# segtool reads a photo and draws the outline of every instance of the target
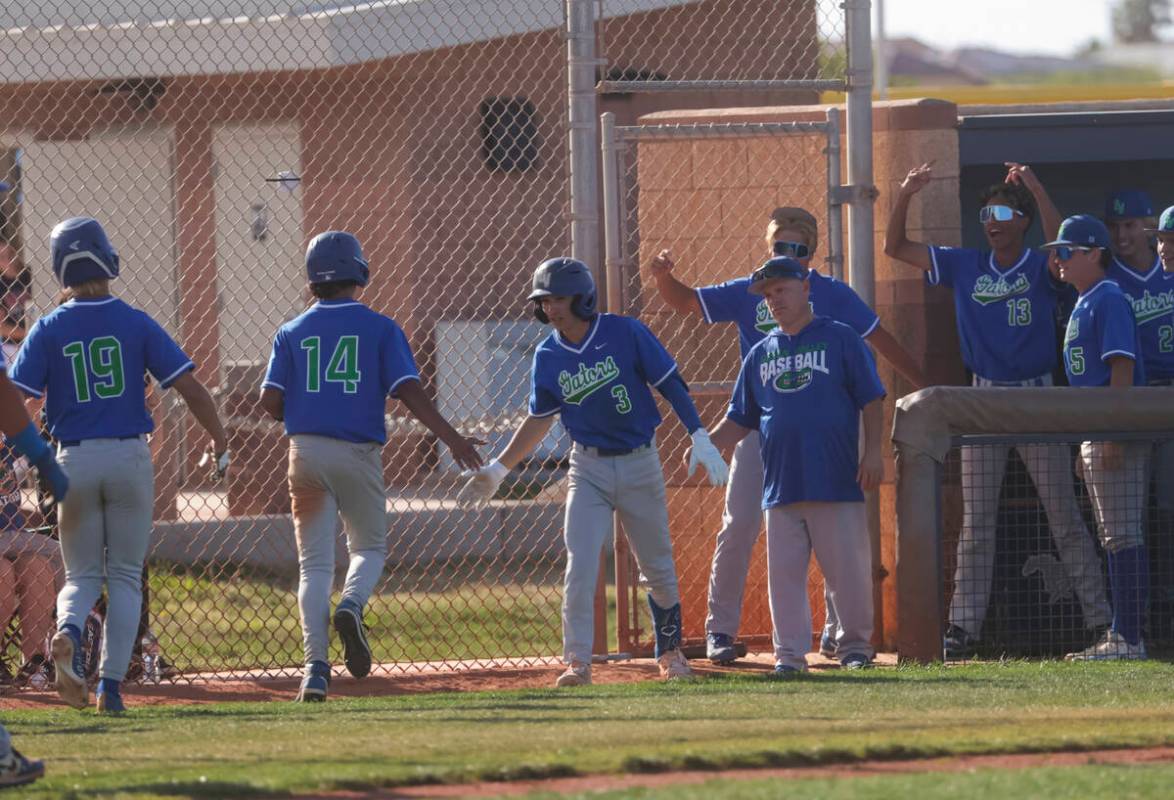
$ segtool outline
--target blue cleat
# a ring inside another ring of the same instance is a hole
[[[22,785],[30,783],[42,777],[45,771],[43,761],[37,760],[29,760],[13,748],[7,760],[0,760],[0,788]]]
[[[333,618],[333,625],[339,636],[344,648],[344,663],[349,673],[356,678],[363,678],[370,673],[372,658],[366,635],[366,629],[362,619],[362,611],[351,602],[343,601],[336,608]]]
[[[863,653],[850,653],[839,660],[842,667],[851,670],[855,670],[864,669],[870,667],[873,660]]]
[[[722,633],[708,633],[707,638],[707,658],[715,664],[726,665],[733,663],[737,658],[733,637]]]
[[[126,708],[120,693],[117,691],[105,690],[100,687],[96,693],[96,709],[98,713],[109,714],[121,714],[125,712]]]
[[[323,661],[316,661],[306,665],[305,674],[294,702],[325,702],[330,680],[330,666]]]

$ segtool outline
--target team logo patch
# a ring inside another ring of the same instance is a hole
[[[767,302],[764,300],[759,302],[756,308],[756,317],[754,325],[755,329],[764,334],[768,334],[778,327],[776,322],[770,312]]]
[[[763,361],[759,366],[761,380],[763,385],[771,384],[779,393],[793,393],[808,388],[817,373],[828,374],[826,344],[821,343],[802,347],[795,353],[781,354]]]
[[[1168,315],[1174,314],[1174,290],[1152,294],[1147,289],[1140,298],[1132,298],[1131,302],[1137,324],[1143,324]]]
[[[1008,282],[1004,277],[994,278],[988,275],[982,275],[976,281],[971,296],[974,301],[985,306],[1017,295],[1029,293],[1032,285],[1026,275],[1020,274],[1014,282]]]
[[[565,402],[572,405],[580,405],[585,399],[617,378],[621,373],[612,356],[608,356],[605,360],[598,362],[592,366],[580,362],[578,372],[573,374],[565,370],[559,374],[558,381]]]
[[[1079,319],[1074,313],[1070,318],[1066,329],[1064,342],[1066,344],[1076,340],[1079,336]]]

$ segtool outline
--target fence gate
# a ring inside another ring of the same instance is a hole
[[[695,288],[746,276],[771,254],[765,231],[772,210],[783,205],[807,208],[820,222],[820,241],[812,263],[834,277],[843,278],[843,222],[837,189],[841,183],[840,121],[838,109],[830,109],[824,122],[722,123],[616,126],[611,114],[603,114],[602,131],[607,310],[640,318],[653,330],[677,360],[707,427],[712,427],[724,413],[741,360],[737,331],[732,324],[707,326],[698,315],[676,313],[659,296],[647,265],[661,249],[671,250],[677,279]],[[703,475],[685,476],[684,456],[688,438],[666,405],[658,438],[667,481],[675,559],[681,587],[686,643],[692,647],[704,638],[708,583],[716,533],[721,524],[725,490],[708,487]],[[640,655],[652,650],[644,604],[637,602],[638,572],[617,521],[616,560],[618,649]],[[740,638],[750,649],[769,648],[771,626],[767,601],[764,539],[759,539],[745,590]],[[822,621],[822,580],[814,571],[811,589],[813,612]]]

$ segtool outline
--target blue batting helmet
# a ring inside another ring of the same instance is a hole
[[[100,223],[91,217],[74,217],[61,222],[53,228],[50,237],[50,248],[53,271],[59,283],[65,287],[72,287],[96,279],[113,279],[119,275],[119,258]]]
[[[366,286],[369,276],[369,265],[363,255],[358,239],[350,233],[339,231],[327,231],[314,236],[307,249],[305,258],[308,281],[312,284],[340,281],[353,281],[360,286]]]
[[[540,298],[550,296],[565,296],[572,297],[571,312],[584,321],[590,319],[597,313],[597,298],[595,285],[591,270],[582,262],[568,257],[559,257],[546,260],[536,269],[533,277],[532,290],[527,299],[535,302],[534,316],[544,323],[548,323],[549,319],[541,307]]]

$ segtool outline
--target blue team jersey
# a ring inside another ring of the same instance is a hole
[[[9,370],[12,381],[26,393],[38,398],[46,394],[45,412],[50,433],[61,442],[124,437],[149,433],[155,428],[145,405],[146,376],[148,372],[164,389],[196,365],[152,317],[117,298],[74,298],[34,323]]]
[[[804,501],[835,502],[861,502],[864,496],[856,480],[858,465],[859,412],[864,406],[885,394],[871,353],[859,335],[847,326],[824,317],[817,317],[793,337],[777,329],[755,345],[743,363],[727,414],[734,423],[760,432],[765,479],[762,505],[763,509]]]
[[[710,323],[734,322],[738,329],[743,360],[754,345],[777,327],[764,298],[749,292],[750,278],[746,277],[696,289],[705,320]],[[879,324],[879,318],[849,285],[811,269],[809,274],[810,304],[814,315],[827,317],[852,327],[861,337],[868,337]]]
[[[1141,345],[1141,356],[1147,380],[1174,378],[1174,272],[1164,272],[1159,258],[1147,273],[1139,273],[1114,258],[1105,276],[1116,282],[1132,304]]]
[[[312,434],[353,442],[386,442],[385,410],[387,397],[403,382],[420,378],[407,338],[400,327],[392,320],[353,299],[323,300],[281,327],[277,332],[263,386],[284,392],[284,424],[287,435]]]
[[[629,317],[600,313],[593,320],[582,342],[572,345],[555,330],[536,348],[532,364],[529,414],[543,418],[560,412],[562,423],[573,441],[583,445],[611,449],[628,449],[642,446],[650,442],[661,419],[649,386],[658,386],[676,371],[676,363],[654,334],[642,323]]]
[[[1114,281],[1104,279],[1079,296],[1067,326],[1063,352],[1066,372],[1071,386],[1109,386],[1112,369],[1106,360],[1114,356],[1124,356],[1134,360],[1133,385],[1145,385],[1145,377],[1138,331],[1131,302]]]
[[[0,530],[17,530],[24,527],[24,519],[21,510],[21,490],[14,467],[16,459],[14,451],[9,447],[3,447],[3,453],[0,457]],[[6,371],[7,365],[3,349],[0,347],[0,372]]]
[[[927,283],[953,289],[958,330],[964,363],[974,374],[995,381],[1021,381],[1051,373],[1056,363],[1056,327],[1055,312],[1059,287],[1054,283],[1047,266],[1048,254],[1044,251],[1026,250],[1017,263],[1006,269],[999,269],[992,251],[930,246],[929,251],[933,267],[927,274]]]

